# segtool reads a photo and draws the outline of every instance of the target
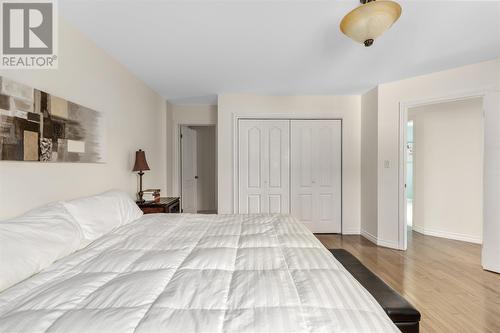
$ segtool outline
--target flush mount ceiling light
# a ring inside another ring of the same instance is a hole
[[[380,1],[370,0],[359,0],[363,4],[350,12],[341,20],[340,28],[343,33],[350,38],[368,47],[372,45],[375,39],[379,37],[397,21],[401,14],[401,6],[397,3],[393,1],[379,0]]]

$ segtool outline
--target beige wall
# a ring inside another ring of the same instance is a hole
[[[180,132],[179,130],[181,125],[216,125],[217,121],[217,106],[203,105],[179,105],[167,103],[167,130],[166,134],[167,140],[167,156],[168,166],[166,167],[167,173],[167,191],[168,195],[176,196],[180,196],[180,145],[179,140]]]
[[[343,233],[359,233],[360,229],[360,160],[361,100],[360,96],[268,96],[246,95],[220,95],[218,104],[218,204],[220,213],[233,213],[234,183],[233,168],[234,158],[233,151],[234,147],[233,128],[234,114],[245,115],[261,115],[265,117],[276,116],[296,118],[343,118],[343,200],[342,204],[343,218]]]
[[[373,200],[377,197],[378,186],[377,173],[378,156],[377,153],[378,149],[377,145],[378,135],[377,121],[378,117],[378,89],[375,88],[361,96],[361,233],[367,238],[376,243],[377,243],[377,200]]]
[[[17,81],[104,113],[106,124],[106,164],[84,164],[21,162],[0,162],[0,218],[12,217],[32,208],[52,201],[93,194],[112,188],[122,189],[133,195],[137,190],[137,176],[132,173],[135,151],[140,148],[146,151],[148,162],[151,168],[144,177],[145,187],[156,186],[165,189],[165,139],[164,135],[166,123],[165,100],[66,22],[60,18],[59,31],[60,44],[59,70],[1,70],[0,75]]]
[[[381,244],[396,248],[402,244],[402,236],[399,232],[398,205],[399,195],[398,172],[399,152],[399,114],[400,103],[412,102],[437,98],[443,98],[468,92],[475,92],[500,90],[500,59],[494,60],[466,66],[395,82],[379,85],[378,90],[378,200],[378,239]],[[384,161],[389,161],[389,168],[384,168]]]
[[[435,104],[410,109],[408,119],[414,121],[414,174],[413,229],[424,234],[472,242],[481,243],[483,221],[482,217],[483,203],[483,141],[484,137],[482,99],[470,99],[461,101]]]

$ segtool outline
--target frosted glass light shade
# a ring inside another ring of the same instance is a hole
[[[366,46],[370,46],[376,38],[380,36],[397,21],[401,14],[401,7],[397,2],[381,0],[379,1],[370,1],[356,8],[347,14],[342,20],[340,24],[341,31],[350,38],[360,43],[364,43]]]

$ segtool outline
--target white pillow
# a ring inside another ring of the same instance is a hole
[[[0,222],[0,291],[5,289],[25,279],[47,267],[57,260],[66,256],[81,248],[83,237],[81,229],[61,203],[53,203],[30,211],[19,217]]]
[[[129,195],[121,191],[114,190],[93,196],[68,201],[63,203],[66,208],[80,226],[83,232],[84,238],[89,241],[92,241],[107,233],[115,228],[131,222],[141,217],[143,213]]]

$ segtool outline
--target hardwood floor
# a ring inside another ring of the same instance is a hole
[[[318,239],[328,248],[344,248],[357,257],[360,261],[413,304],[422,313],[421,332],[500,332],[500,274],[484,271],[480,264],[481,245],[428,236],[413,232],[409,232],[408,251],[401,251],[378,247],[361,236],[317,235]]]

